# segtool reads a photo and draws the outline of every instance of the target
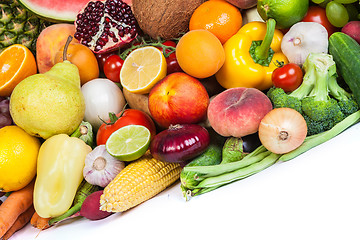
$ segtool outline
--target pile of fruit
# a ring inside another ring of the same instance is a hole
[[[0,4],[0,204],[0,239],[7,239],[30,222],[33,227],[45,230],[70,218],[84,217],[90,220],[99,220],[118,212],[124,212],[153,197],[177,181],[186,200],[262,171],[280,161],[287,161],[329,140],[360,121],[360,3],[356,0],[257,0],[166,0],[161,2],[153,0],[84,0],[70,1],[2,0]]]

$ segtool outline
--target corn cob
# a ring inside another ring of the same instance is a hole
[[[151,154],[148,152],[139,159],[136,160],[125,167],[105,188],[100,200],[100,210],[110,212],[123,212],[153,197],[175,182],[179,178],[181,170],[182,169],[178,163],[169,163],[160,161],[153,158]]]

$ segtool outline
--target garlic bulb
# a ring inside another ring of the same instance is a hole
[[[328,53],[328,33],[325,27],[318,23],[314,22],[299,22],[294,24],[284,36],[281,45],[281,49],[290,62],[302,66],[306,59],[309,53]]]
[[[109,154],[106,150],[105,145],[99,145],[94,148],[90,153],[88,153],[85,159],[85,165],[83,171],[83,175],[85,179],[88,183],[102,187],[107,186],[109,182],[113,180],[118,173],[125,167],[125,163],[115,158]]]

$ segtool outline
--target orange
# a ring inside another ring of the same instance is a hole
[[[82,85],[89,81],[99,77],[99,66],[96,57],[92,51],[86,46],[79,43],[72,43],[68,45],[67,54],[67,60],[74,64],[78,67],[80,76],[81,84]],[[55,64],[63,61],[63,55],[64,47],[61,47],[57,53],[56,51],[55,58]]]
[[[180,67],[186,73],[196,78],[206,78],[211,76],[215,74],[221,67],[224,63],[225,59],[225,54],[224,49],[219,39],[213,34],[206,30],[200,29],[198,30],[193,30],[189,31],[180,38],[178,43],[176,47],[176,57]]]
[[[33,75],[37,73],[37,67],[35,57],[29,49],[23,45],[19,44],[14,44],[4,49],[0,54],[0,96],[9,97],[17,84],[28,76]]]
[[[239,9],[233,5],[225,1],[222,0],[218,1],[207,1],[203,3],[195,10],[190,19],[189,30],[201,29],[205,29],[213,33],[221,42],[223,44],[241,28],[242,24],[242,17],[241,13]]]

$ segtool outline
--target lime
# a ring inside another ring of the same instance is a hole
[[[262,19],[266,21],[267,19],[272,18],[277,22],[277,28],[281,29],[285,29],[290,27],[294,24],[302,20],[306,14],[308,10],[309,4],[309,0],[258,0],[257,7],[258,12]]]
[[[108,153],[113,156],[120,160],[125,161],[131,161],[140,158],[147,150],[149,146],[150,142],[150,137],[151,135],[149,130],[145,127],[141,125],[128,125],[123,127],[122,127],[112,133],[106,142],[105,146]]]

